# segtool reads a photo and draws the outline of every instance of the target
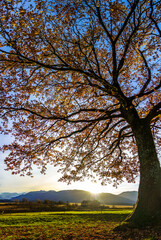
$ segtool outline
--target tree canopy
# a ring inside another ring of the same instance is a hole
[[[159,145],[161,141],[159,134],[160,127],[161,101],[160,59],[161,33],[160,27],[161,13],[161,2],[156,0],[130,0],[126,1],[118,0],[83,0],[25,1],[1,0],[0,41],[0,108],[1,124],[0,131],[5,134],[10,133],[14,136],[15,140],[10,144],[3,146],[2,150],[11,150],[5,160],[8,170],[12,170],[13,174],[17,173],[31,175],[34,164],[40,167],[44,173],[48,162],[59,167],[64,181],[79,180],[85,177],[92,177],[97,175],[104,184],[113,180],[114,186],[125,178],[130,182],[134,181],[139,171],[138,150],[135,134],[135,126],[137,122],[145,122],[150,124],[156,147],[159,154]]]

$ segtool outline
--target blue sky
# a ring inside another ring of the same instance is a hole
[[[40,190],[53,190],[60,191],[58,190],[76,189],[80,189],[90,191],[95,193],[100,192],[107,192],[111,193],[118,194],[124,191],[128,191],[137,190],[138,188],[138,182],[137,180],[136,184],[131,184],[124,182],[123,184],[119,185],[117,189],[113,187],[109,184],[105,186],[103,186],[98,182],[97,184],[93,183],[89,180],[87,180],[83,182],[76,182],[69,185],[66,185],[68,184],[62,182],[58,182],[58,180],[61,176],[57,171],[58,168],[52,167],[54,166],[49,165],[47,169],[46,175],[42,175],[39,170],[35,166],[34,173],[34,177],[32,178],[27,176],[23,177],[21,177],[18,175],[12,175],[10,171],[6,171],[4,170],[6,167],[4,163],[5,154],[1,153],[0,154],[0,192],[26,192]],[[7,136],[0,135],[0,145],[9,143],[11,140],[11,138]]]

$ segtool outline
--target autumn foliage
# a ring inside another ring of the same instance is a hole
[[[1,16],[0,25],[1,29],[0,46],[0,87],[1,133],[11,132],[15,139],[12,144],[3,146],[3,150],[11,150],[5,160],[8,170],[12,170],[13,174],[17,173],[31,175],[33,164],[41,167],[42,172],[45,172],[47,164],[59,165],[63,181],[79,180],[85,177],[98,177],[104,183],[113,181],[115,186],[125,178],[129,182],[134,181],[140,170],[143,177],[152,169],[153,175],[151,179],[160,173],[160,167],[157,155],[161,141],[159,137],[161,106],[161,97],[160,90],[161,86],[159,61],[161,32],[160,28],[161,12],[161,1],[132,0],[126,1],[83,0],[25,1],[0,0],[1,6],[0,12]],[[156,181],[158,190],[159,180],[158,176]],[[140,163],[144,163],[142,168],[140,169]],[[149,179],[143,185],[149,184]]]

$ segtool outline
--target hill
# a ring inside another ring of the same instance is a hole
[[[99,201],[104,204],[111,205],[134,205],[135,203],[136,202],[131,199],[126,198],[118,195],[107,193],[102,193],[97,197],[99,197]]]
[[[17,197],[12,198],[12,200],[16,199],[21,200],[24,198],[26,198],[31,201],[36,201],[37,199],[44,200],[61,201],[67,202],[65,201],[67,201],[75,203],[80,202],[84,200],[91,200],[92,198],[92,194],[86,191],[80,190],[65,190],[57,192],[53,190],[49,191],[37,191],[31,192],[21,195]]]
[[[138,193],[137,191],[128,191],[124,192],[118,195],[118,196],[126,198],[136,202]]]
[[[0,193],[0,200],[3,199],[1,200],[6,199],[10,199],[14,197],[16,197],[20,195],[20,192],[19,194],[15,192],[14,193],[6,192],[2,192],[4,193]]]
[[[134,199],[133,198],[133,191],[131,196],[129,191],[128,194],[129,192],[128,198],[123,196],[113,194],[109,193],[102,193],[94,195],[91,193],[87,191],[79,190],[66,190],[55,192],[57,191],[51,190],[53,191],[37,191],[31,192],[14,197],[12,200],[19,199],[17,200],[21,200],[24,198],[28,199],[30,201],[35,201],[39,199],[43,201],[46,200],[69,202],[78,203],[82,202],[84,200],[92,200],[96,199],[100,201],[101,203],[109,205],[131,205],[135,204],[136,200]]]

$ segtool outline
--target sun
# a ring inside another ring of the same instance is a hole
[[[102,192],[102,190],[99,184],[90,182],[87,182],[84,190],[85,190],[93,194],[98,194]]]
[[[110,186],[105,185],[105,186],[101,184],[101,183],[98,179],[97,182],[93,182],[89,180],[91,179],[84,179],[84,181],[74,183],[68,186],[68,189],[74,189],[87,191],[94,195],[101,194],[99,193],[104,193],[108,191],[108,192],[112,192],[113,188]]]
[[[94,188],[90,188],[88,191],[93,194],[98,194],[102,192],[101,190],[95,187],[96,188],[92,187]]]

